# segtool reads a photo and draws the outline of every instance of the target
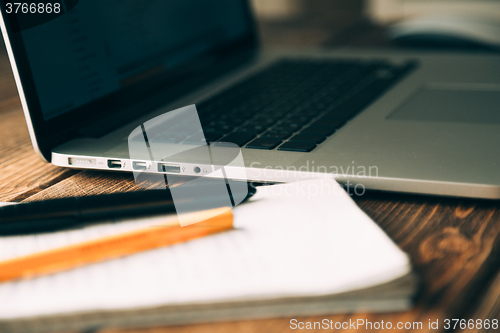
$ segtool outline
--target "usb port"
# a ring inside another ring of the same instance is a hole
[[[135,161],[133,161],[133,169],[136,170],[145,170],[149,167],[148,166],[147,162]]]
[[[121,161],[119,160],[108,160],[107,163],[108,168],[117,169],[121,169],[122,165]]]
[[[161,163],[159,163],[158,166],[158,171],[161,172],[180,173],[181,169],[180,170],[180,166],[167,164]]]

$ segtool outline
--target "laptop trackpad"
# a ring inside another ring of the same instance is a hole
[[[450,122],[500,124],[500,87],[489,87],[485,88],[479,85],[467,85],[462,87],[432,86],[425,87],[412,96],[393,113],[386,119],[397,120],[429,121]]]

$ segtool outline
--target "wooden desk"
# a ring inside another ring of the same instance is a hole
[[[443,324],[444,319],[500,319],[500,273],[498,269],[500,261],[500,202],[371,192],[356,200],[359,206],[381,226],[411,257],[416,268],[422,279],[421,293],[417,297],[415,308],[409,312],[378,314],[368,313],[299,318],[299,321],[320,321],[325,318],[338,322],[355,321],[360,318],[373,322],[390,321],[394,326],[399,322],[422,322],[422,328],[409,329],[404,331],[444,331]],[[35,155],[31,145],[12,75],[4,50],[0,51],[0,201],[28,201],[59,197],[135,190],[135,184],[131,175],[122,173],[79,171],[59,168],[43,162]],[[289,32],[299,26],[284,22],[277,24],[261,24],[261,30],[265,32],[264,44],[268,45],[280,40],[289,45],[322,44],[369,44],[379,39],[378,45],[384,44],[383,35],[376,29],[369,35],[363,33],[369,25],[365,20],[345,20],[339,27],[330,28],[320,25],[304,25],[306,30],[301,36]],[[126,331],[143,332],[290,332],[290,318],[243,321]],[[430,330],[427,323],[439,319],[439,330]],[[287,34],[290,38],[279,38],[280,34]]]

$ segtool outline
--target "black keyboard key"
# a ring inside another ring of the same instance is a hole
[[[270,117],[266,116],[260,116],[252,120],[253,122],[264,125],[268,127],[269,127],[275,124],[279,117],[277,118]]]
[[[291,112],[292,111],[288,111],[272,110],[268,110],[270,111],[265,111],[265,113],[261,116],[270,119],[275,122],[280,119],[284,118],[285,116]],[[260,115],[259,116],[260,118]]]
[[[281,139],[273,138],[257,138],[251,142],[246,145],[246,148],[255,149],[262,149],[269,150],[273,149],[279,145],[282,141]]]
[[[204,126],[203,125],[203,130],[206,132],[220,132],[225,134],[231,132],[235,127],[236,126],[224,125],[218,125],[210,124],[212,125]]]
[[[326,109],[329,105],[321,100],[319,101],[314,102],[307,106],[308,109],[314,110],[317,112]]]
[[[269,131],[264,133],[261,137],[270,138],[285,139],[291,136],[294,133],[287,131],[279,131],[271,130]]]
[[[246,124],[248,125],[244,125],[239,128],[238,127],[238,131],[245,132],[250,132],[261,133],[267,130],[268,128],[269,127],[264,125],[258,124]]]
[[[228,114],[222,119],[224,123],[223,125],[236,126],[240,125],[242,123],[247,120],[245,118],[241,118],[230,114]]]
[[[299,129],[303,127],[304,126],[299,124],[293,123],[282,123],[273,127],[272,129],[278,131],[288,131],[295,132],[299,130]]]
[[[304,124],[307,122],[297,122],[289,118],[283,121],[282,121],[280,125],[290,126],[295,129],[299,129],[304,126]]]
[[[229,134],[218,141],[224,142],[228,142],[233,143],[241,147],[243,146],[251,140],[256,137],[257,133],[253,132],[235,132]]]
[[[313,150],[316,146],[316,144],[315,143],[307,142],[286,142],[278,148],[278,150],[283,151],[304,152],[309,152]]]
[[[295,116],[295,115],[287,119],[287,122],[301,124],[303,125],[309,122],[313,118],[310,116],[305,116],[299,115]]]
[[[297,110],[297,112],[293,115],[304,116],[309,118],[313,118],[323,112],[323,110],[319,110],[312,108],[304,107],[306,108],[301,108]]]
[[[302,134],[298,134],[289,139],[289,141],[300,142],[311,142],[317,144],[321,143],[322,142],[326,139],[326,136],[313,134],[304,134],[300,133]]]

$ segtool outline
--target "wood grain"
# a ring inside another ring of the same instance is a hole
[[[478,305],[474,310],[469,313],[467,319],[471,318],[476,320],[480,319],[484,322],[485,319],[489,319],[490,323],[492,319],[498,319],[500,323],[500,273],[497,273],[496,277],[489,286],[486,291],[483,295],[479,300]],[[468,329],[461,330],[461,333],[498,332],[499,328],[495,329],[490,326],[488,329],[484,327],[484,323],[481,327],[477,326],[472,329],[466,328]]]
[[[19,104],[10,110],[0,108],[0,134],[1,138],[0,143],[0,201],[21,201],[26,198],[47,188],[61,180],[75,173],[74,171],[59,168],[45,162],[36,155],[30,141],[28,132],[22,111]]]

